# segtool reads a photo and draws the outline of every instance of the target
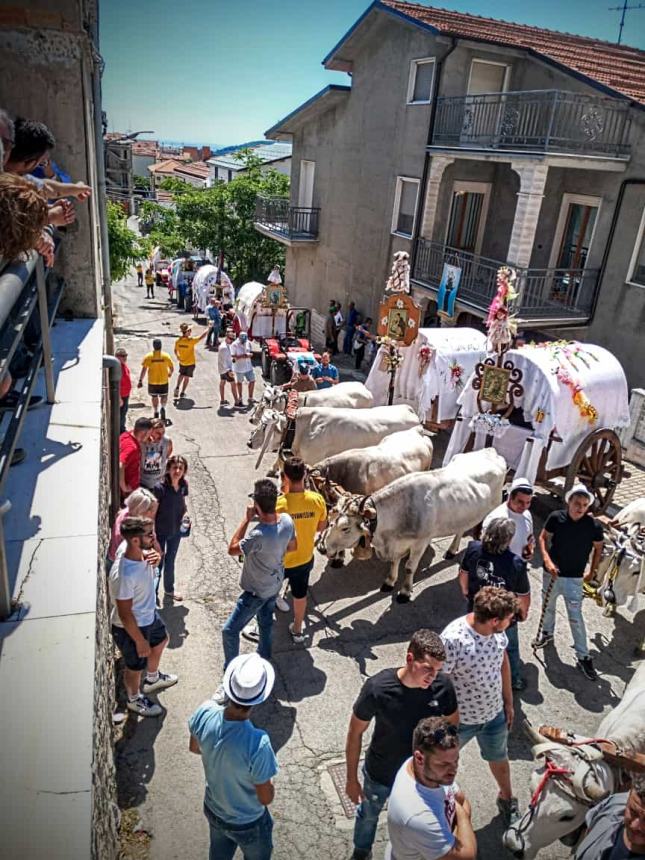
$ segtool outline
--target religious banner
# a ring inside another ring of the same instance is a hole
[[[402,293],[395,293],[383,299],[379,307],[379,314],[377,330],[377,335],[382,338],[387,338],[402,346],[410,346],[415,340],[418,334],[421,318],[421,308],[409,295]]]

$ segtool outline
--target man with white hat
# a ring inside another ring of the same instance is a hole
[[[512,520],[515,525],[515,532],[509,547],[512,552],[522,557],[525,561],[529,561],[533,556],[535,548],[535,542],[532,516],[529,510],[535,488],[527,478],[517,477],[512,482],[508,499],[488,514],[483,523],[482,530],[484,531],[493,520],[501,518]]]
[[[249,719],[252,708],[266,700],[272,691],[275,675],[272,665],[256,653],[238,656],[230,662],[224,674],[223,685],[227,698],[226,705],[220,706],[212,699],[205,702],[193,713],[188,722],[190,733],[189,750],[201,756],[206,780],[204,811],[210,826],[210,858],[233,858],[238,846],[245,857],[255,860],[267,860],[271,857],[273,820],[267,808],[274,798],[275,789],[272,780],[279,770],[268,734],[253,725]]]
[[[563,595],[573,638],[578,667],[588,679],[595,680],[597,676],[588,649],[586,630],[582,613],[583,587],[583,577],[592,549],[593,553],[585,579],[592,579],[597,569],[603,549],[603,532],[601,524],[588,512],[594,497],[585,485],[577,483],[565,495],[566,509],[550,514],[538,539],[544,565],[543,598],[552,582],[549,599],[545,608],[541,635],[534,642],[534,647],[542,648],[553,643],[554,635],[556,602],[559,595]]]

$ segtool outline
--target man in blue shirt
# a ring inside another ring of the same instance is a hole
[[[320,364],[312,370],[312,376],[315,381],[318,390],[327,388],[339,383],[339,374],[338,370],[330,361],[330,353],[326,351],[322,355]]]
[[[253,706],[260,704],[270,696],[276,673],[271,665],[256,653],[237,656],[229,665],[224,676],[223,685],[227,698],[225,706],[220,706],[212,698],[201,705],[189,719],[190,751],[201,756],[206,778],[204,809],[210,828],[210,857],[225,860],[233,857],[238,847],[246,857],[256,860],[269,860],[272,853],[272,818],[267,808],[274,798],[275,789],[272,780],[278,770],[277,761],[267,733],[253,725],[249,718]]]
[[[206,342],[206,348],[217,350],[219,346],[218,336],[220,331],[222,319],[220,309],[220,301],[215,297],[211,297],[209,305],[207,309],[207,314],[209,323],[209,327]]]

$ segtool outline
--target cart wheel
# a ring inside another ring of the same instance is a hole
[[[593,493],[595,500],[592,506],[593,512],[597,514],[604,513],[611,502],[616,488],[622,477],[622,450],[619,438],[614,431],[607,429],[599,429],[588,435],[578,447],[568,469],[564,487],[565,493],[578,481],[584,484]]]
[[[270,361],[267,348],[263,347],[261,354],[261,369],[262,375],[264,379],[268,380],[270,376]]]

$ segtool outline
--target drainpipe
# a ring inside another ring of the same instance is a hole
[[[427,148],[431,145],[436,121],[437,103],[444,63],[449,56],[457,47],[457,39],[452,37],[450,47],[436,64],[428,129],[424,163],[419,196],[417,204],[417,214],[415,220],[415,226],[412,241],[411,273],[413,274],[417,255],[417,242],[419,238],[422,217],[424,209],[430,159]]]
[[[110,524],[114,524],[120,505],[119,460],[120,412],[120,382],[122,373],[120,360],[113,355],[103,355],[102,367],[108,370],[109,380],[109,416],[110,420],[109,431],[110,479]]]
[[[613,214],[609,232],[602,259],[598,275],[597,286],[591,311],[589,323],[593,322],[598,301],[599,295],[614,237],[626,188],[630,185],[645,185],[645,178],[631,178],[622,181]]]

